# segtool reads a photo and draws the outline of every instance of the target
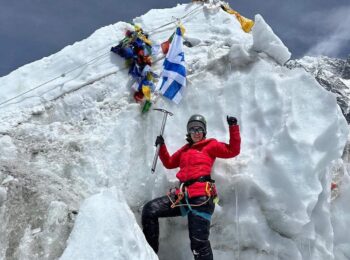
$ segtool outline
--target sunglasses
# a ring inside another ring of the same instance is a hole
[[[202,133],[206,132],[205,131],[202,127],[193,127],[189,129],[189,134],[193,134],[198,133],[196,134]]]

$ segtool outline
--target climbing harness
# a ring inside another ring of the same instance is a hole
[[[190,180],[181,183],[179,188],[179,192],[177,195],[177,199],[174,201],[172,200],[170,195],[174,193],[173,189],[170,190],[167,194],[168,197],[171,203],[171,208],[180,207],[181,215],[184,216],[188,215],[191,211],[194,214],[199,216],[209,221],[211,220],[211,214],[193,209],[192,207],[199,207],[208,203],[212,197],[213,197],[214,201],[217,196],[215,195],[213,196],[214,186],[215,180],[211,179],[211,177],[209,176],[202,176],[197,179]],[[187,187],[195,183],[196,182],[205,182],[206,184],[205,190],[206,192],[207,200],[201,203],[197,204],[193,204],[189,203],[188,196]],[[186,203],[181,203],[181,202],[184,198]]]
[[[193,205],[189,203],[188,198],[187,191],[185,194],[186,207],[187,205],[188,209],[187,211],[184,207],[180,207],[180,209],[182,216],[186,216],[187,215],[191,212],[196,215],[201,217],[209,221],[211,221],[211,217],[213,215],[205,212],[203,212],[199,211],[192,208],[194,206],[198,206],[203,205],[209,201],[210,199],[210,197],[207,198],[209,199],[202,203],[197,205]]]
[[[209,176],[202,176],[197,179],[194,179],[183,182],[183,183],[185,186],[189,186],[195,183],[196,182],[206,182],[215,183],[215,180],[211,179],[211,177]]]

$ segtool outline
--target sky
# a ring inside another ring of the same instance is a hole
[[[151,9],[172,7],[179,3],[187,3],[191,1],[177,0],[130,0],[126,1],[106,0],[16,0],[0,0],[0,76],[4,76],[21,66],[50,55],[75,42],[85,39],[100,27],[121,21],[131,21],[135,17],[142,15]],[[229,2],[232,8],[249,18],[253,18],[255,14],[261,14],[274,31],[282,40],[292,53],[292,58],[299,58],[305,55],[317,56],[322,55],[341,58],[347,58],[350,53],[350,0],[331,1],[327,0],[314,0],[310,1],[300,0],[287,1],[273,0],[230,0]]]

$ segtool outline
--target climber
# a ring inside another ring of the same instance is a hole
[[[201,115],[192,115],[187,124],[187,133],[186,137],[187,143],[170,157],[162,136],[158,136],[156,140],[156,146],[160,144],[160,151],[159,156],[164,166],[169,169],[180,167],[180,169],[176,176],[180,182],[180,187],[172,190],[165,196],[154,199],[145,204],[142,213],[142,221],[143,231],[147,241],[156,253],[158,252],[159,242],[159,225],[158,218],[163,217],[188,216],[188,227],[191,244],[191,249],[195,260],[209,260],[213,259],[212,251],[209,240],[211,214],[214,212],[216,198],[217,194],[214,182],[210,176],[212,167],[216,158],[231,158],[237,156],[240,152],[240,133],[236,117],[227,116],[227,120],[229,127],[230,139],[229,144],[224,143],[212,138],[206,140],[207,126],[205,118]]]

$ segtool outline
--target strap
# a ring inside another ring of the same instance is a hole
[[[194,179],[186,181],[180,184],[182,185],[182,184],[186,187],[187,187],[195,183],[196,182],[206,182],[215,183],[215,180],[211,179],[211,176],[209,175],[205,175],[207,176],[202,176],[197,179]]]
[[[175,208],[178,203],[180,203],[180,202],[183,198],[184,197],[183,186],[185,185],[181,184],[180,187],[180,192],[178,193],[178,197],[175,202],[172,201],[169,195],[168,196],[168,197],[172,203],[171,206],[171,208]],[[187,194],[186,190],[185,193],[186,194]]]
[[[196,215],[201,217],[209,221],[211,221],[211,217],[212,215],[208,213],[204,212],[200,212],[196,210],[192,209],[192,212]]]
[[[192,208],[190,202],[189,204],[187,193],[185,193],[185,197],[186,203],[185,205],[189,208],[188,209],[187,211],[183,206],[180,207],[181,215],[184,216],[188,215],[189,212],[191,212],[196,215],[201,217],[209,221],[210,223],[211,219],[211,214],[205,212],[201,212]]]

